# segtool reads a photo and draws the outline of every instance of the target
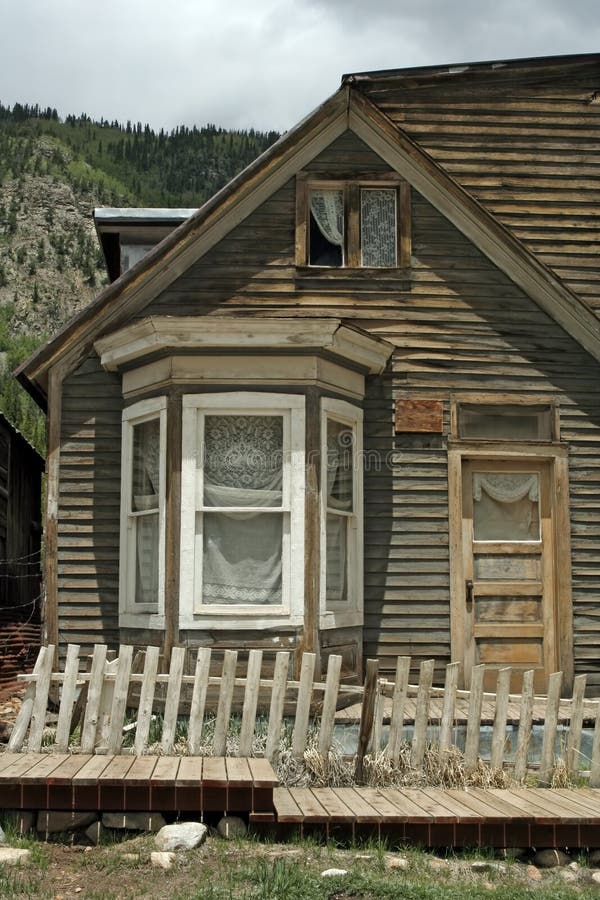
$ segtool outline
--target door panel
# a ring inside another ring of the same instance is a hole
[[[555,636],[553,524],[552,517],[549,464],[544,462],[483,460],[463,460],[462,484],[464,600],[465,648],[465,676],[468,683],[472,666],[484,662],[489,668],[484,688],[495,689],[497,669],[508,666],[513,668],[512,690],[519,689],[524,671],[533,667],[535,690],[545,690],[547,676],[557,668]]]

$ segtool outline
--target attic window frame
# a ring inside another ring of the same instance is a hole
[[[296,244],[295,251],[297,268],[307,270],[311,273],[322,271],[333,273],[359,269],[364,272],[392,272],[410,267],[411,258],[411,219],[410,186],[398,173],[388,172],[364,173],[348,176],[299,172],[296,177]],[[362,264],[360,215],[361,193],[362,188],[394,189],[396,193],[396,264],[392,266],[366,266]],[[317,189],[336,190],[344,192],[344,242],[341,265],[324,266],[311,264],[309,243],[310,233],[310,191]]]
[[[562,443],[561,438],[560,406],[556,397],[551,395],[539,395],[503,394],[483,393],[481,394],[457,394],[452,397],[450,438],[451,442],[458,444],[500,444],[546,445]],[[482,411],[496,411],[500,416],[503,410],[512,407],[520,407],[524,410],[530,409],[534,411],[536,407],[546,407],[550,415],[550,433],[548,437],[524,438],[506,433],[493,437],[462,436],[461,411],[463,407],[477,407]]]

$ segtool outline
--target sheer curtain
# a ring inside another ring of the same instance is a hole
[[[160,465],[160,428],[159,419],[153,419],[134,426],[133,437],[133,464],[131,510],[142,514],[135,517],[136,542],[135,604],[156,604],[158,600],[158,568]]]
[[[310,204],[311,212],[322,235],[329,243],[342,248],[344,241],[344,213],[343,192],[338,190],[325,190],[312,190],[310,197]]]
[[[473,474],[473,527],[475,540],[492,541],[528,541],[539,540],[540,534],[539,499],[539,476],[535,473],[501,472],[478,472]]]
[[[203,467],[203,492],[197,527],[203,530],[203,561],[202,598],[204,603],[219,604],[282,604],[282,550],[283,528],[282,494],[283,482],[283,417],[270,415],[207,415],[204,419],[204,434],[199,434]]]
[[[326,599],[328,603],[345,601],[348,595],[347,582],[348,560],[348,529],[351,521],[347,513],[353,512],[353,433],[351,427],[330,418],[327,422],[327,486],[326,553]]]
[[[392,267],[397,265],[396,210],[396,189],[375,189],[367,188],[361,190],[361,239],[362,265],[368,267]]]

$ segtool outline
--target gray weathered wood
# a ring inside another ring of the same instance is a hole
[[[452,731],[455,715],[456,696],[460,667],[460,663],[456,662],[447,665],[446,670],[444,695],[442,713],[440,725],[439,747],[442,752],[448,751],[452,743]]]
[[[36,689],[31,716],[28,744],[29,752],[39,752],[42,742],[43,733],[45,725],[51,674],[54,660],[55,649],[54,645],[49,645],[40,667],[37,677]]]
[[[574,677],[571,714],[567,741],[566,754],[566,763],[568,771],[573,774],[577,772],[580,767],[580,749],[584,712],[584,702],[587,677],[584,673]]]
[[[591,767],[590,778],[590,786],[593,788],[600,788],[600,701],[597,701],[595,723],[593,739]]]
[[[470,696],[468,712],[467,730],[465,742],[465,769],[467,773],[472,772],[477,766],[479,754],[479,747],[481,728],[481,713],[483,698],[483,684],[485,672],[485,665],[477,665],[472,668],[470,690]]]
[[[155,646],[147,646],[145,654],[144,668],[137,714],[137,720],[134,744],[134,755],[142,755],[147,747],[152,714],[160,650]]]
[[[522,781],[525,777],[527,769],[527,762],[532,723],[534,696],[534,670],[526,670],[523,676],[519,723],[515,761],[514,774],[517,781]]]
[[[494,723],[492,737],[490,764],[492,768],[502,768],[504,759],[504,753],[506,742],[506,725],[510,690],[511,668],[503,668],[498,673],[497,680],[496,703]]]
[[[395,682],[393,691],[388,744],[386,752],[390,759],[395,762],[398,760],[402,741],[406,700],[409,680],[410,664],[410,657],[398,657],[396,665]]]
[[[259,650],[254,649],[249,651],[245,691],[244,698],[238,755],[244,757],[250,757],[252,753],[252,742],[254,734],[259,693],[259,687],[263,653]]]
[[[186,654],[185,647],[172,647],[171,656],[169,678],[165,703],[165,710],[161,743],[161,750],[166,756],[172,752],[174,743],[179,707],[182,679]]]
[[[364,779],[364,759],[367,754],[372,734],[378,686],[378,677],[379,663],[377,659],[367,659],[365,677],[358,742],[357,754],[355,766],[355,779],[360,785]]]
[[[10,737],[7,748],[9,752],[17,752],[21,749],[29,727],[37,688],[37,680],[33,680],[28,686],[23,697],[21,708],[18,714],[12,731]],[[46,647],[42,647],[39,652],[33,670],[33,675],[38,676],[43,668],[46,655],[48,651]]]
[[[328,659],[328,663],[318,741],[318,749],[321,756],[327,758],[332,742],[339,687],[342,662],[342,656],[331,654]]]
[[[100,711],[100,706],[103,688],[107,651],[107,646],[103,644],[95,644],[93,652],[87,702],[84,717],[81,739],[81,749],[83,753],[92,753],[95,747]]]
[[[562,679],[562,672],[552,673],[549,678],[542,748],[539,776],[540,785],[545,786],[550,785],[555,759],[555,746]]]
[[[68,749],[71,730],[71,722],[75,698],[77,678],[79,666],[79,655],[80,649],[79,645],[69,644],[67,650],[67,654],[62,685],[61,698],[57,725],[55,743],[57,752],[65,753]]]
[[[306,746],[309,722],[316,657],[315,653],[303,653],[300,675],[300,685],[298,691],[295,720],[292,737],[292,756],[296,759],[302,759]]]
[[[411,750],[411,767],[416,768],[422,767],[425,752],[431,693],[434,670],[434,660],[425,660],[420,664],[419,682],[417,695],[413,739]]]
[[[133,655],[133,647],[129,645],[120,645],[111,713],[108,740],[108,753],[118,754],[122,747],[124,719],[126,708]]]
[[[214,735],[213,751],[215,756],[226,756],[227,737],[232,704],[236,669],[237,665],[237,651],[225,649],[224,653],[222,673]]]
[[[197,755],[200,751],[206,699],[210,669],[211,653],[210,648],[199,648],[197,654],[196,667],[195,669],[188,736],[188,747],[190,755]]]
[[[289,669],[290,653],[285,651],[279,651],[276,655],[270,706],[269,713],[269,720],[265,756],[270,762],[276,759],[279,748],[284,709],[287,677]]]

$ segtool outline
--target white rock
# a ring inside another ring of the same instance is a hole
[[[119,829],[148,832],[157,832],[166,825],[165,819],[160,813],[140,812],[127,812],[123,813],[107,812],[102,815],[102,823],[106,828]]]
[[[31,851],[27,849],[20,849],[5,847],[0,847],[0,865],[14,865],[28,861],[31,856]]]
[[[0,825],[0,844],[5,844],[7,839],[4,831]]]
[[[475,861],[471,863],[471,871],[478,873],[485,873],[490,872],[492,868],[491,863],[484,861]]]
[[[219,821],[217,825],[217,831],[219,835],[227,839],[236,839],[245,837],[247,833],[247,827],[245,821],[239,817],[224,815]]]
[[[600,884],[600,872],[593,872],[591,875],[590,880],[594,883]]]
[[[526,868],[526,875],[529,880],[535,881],[539,881],[542,879],[542,875],[538,868],[534,865],[528,865]]]
[[[390,869],[407,870],[409,866],[409,860],[403,857],[391,856],[385,856],[385,868]]]
[[[208,830],[207,826],[201,823],[195,822],[186,822],[167,825],[160,829],[155,838],[155,844],[158,850],[162,851],[191,850],[203,843],[206,838]]]
[[[335,868],[331,868],[325,870],[321,872],[321,877],[339,877],[347,875],[348,871],[344,869]]]
[[[171,869],[176,858],[176,854],[174,852],[158,851],[151,852],[151,863],[153,867],[167,870]]]

